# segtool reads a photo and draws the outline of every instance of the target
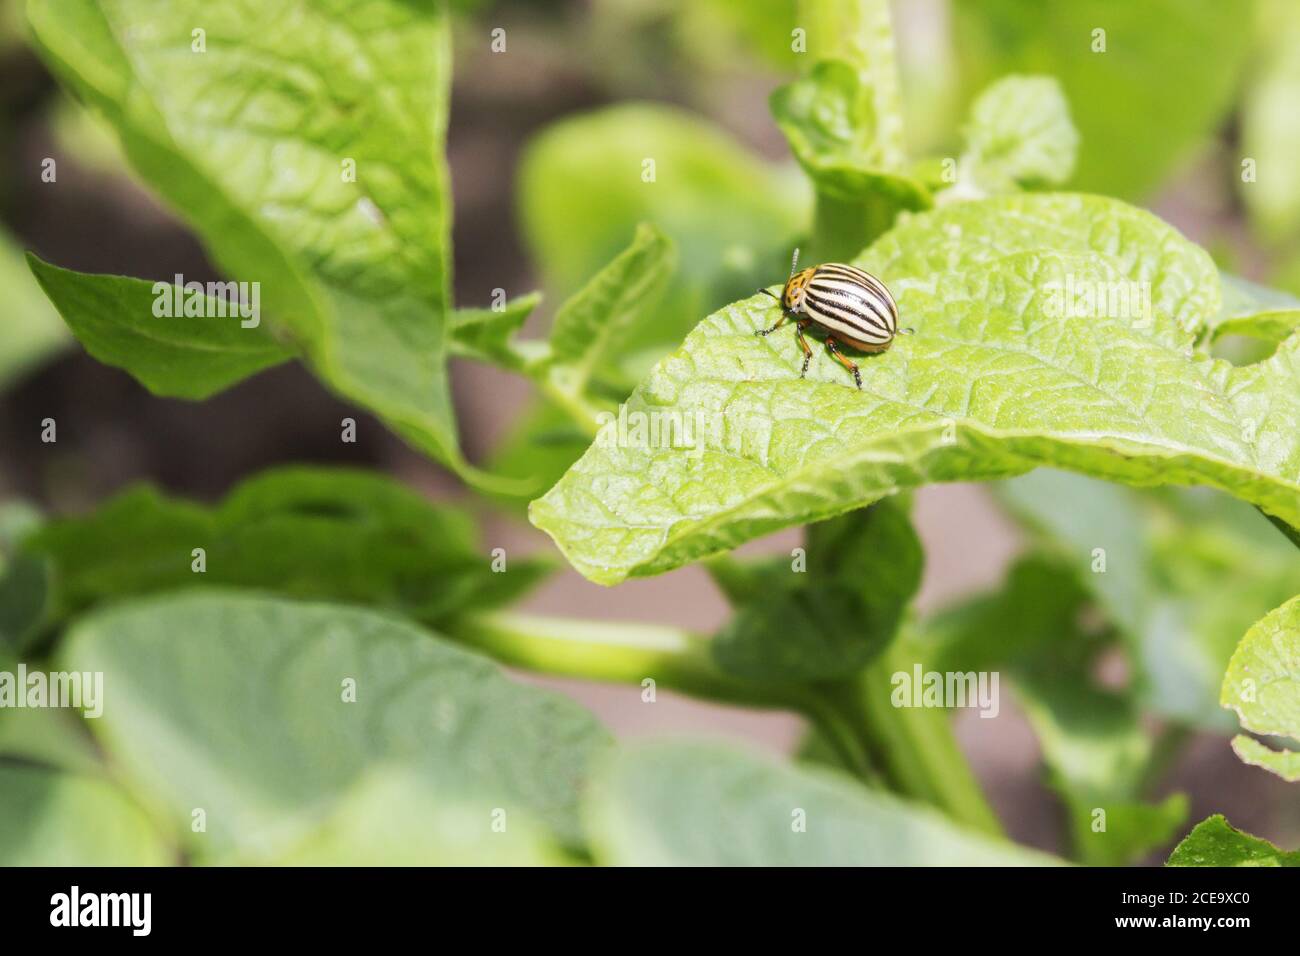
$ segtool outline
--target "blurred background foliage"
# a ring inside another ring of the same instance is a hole
[[[609,347],[595,383],[614,402],[707,312],[786,276],[791,248],[809,238],[811,191],[768,112],[768,95],[796,72],[794,0],[460,0],[449,148],[456,207],[454,237],[457,304],[483,306],[499,288],[513,298],[540,287],[546,302],[529,320],[529,331],[543,329],[556,308],[628,245],[640,222],[652,222],[676,244],[678,267],[660,293]],[[1229,654],[1249,625],[1300,589],[1295,551],[1256,511],[1211,492],[1143,492],[1043,471],[996,487],[991,497],[962,498],[995,517],[992,531],[1022,553],[1000,582],[973,596],[939,585],[945,608],[919,623],[910,639],[956,667],[1007,667],[1036,740],[1046,784],[1061,795],[1065,823],[1055,834],[1010,820],[1012,835],[1040,845],[1072,844],[1087,859],[1087,812],[1099,800],[1122,804],[1126,855],[1140,857],[1185,831],[1185,822],[1228,807],[1234,823],[1290,846],[1300,832],[1300,813],[1277,782],[1252,772],[1196,741],[1236,729],[1216,697]],[[0,496],[76,511],[143,477],[182,495],[216,502],[241,478],[272,464],[302,460],[378,467],[436,495],[454,494],[454,481],[292,365],[274,369],[199,406],[158,399],[76,348],[20,258],[24,247],[67,267],[148,277],[216,277],[196,240],[131,179],[105,130],[61,94],[25,43],[18,2],[0,0],[0,390]],[[957,155],[961,120],[980,91],[1007,73],[1049,74],[1059,79],[1081,138],[1078,162],[1065,188],[1110,194],[1150,207],[1210,250],[1224,270],[1300,296],[1300,5],[1290,0],[1070,0],[908,0],[894,5],[910,155]],[[462,363],[453,368],[463,441],[470,456],[505,473],[553,482],[585,449],[590,437],[518,379]],[[1090,543],[1104,525],[1116,573],[1088,574]],[[358,445],[339,445],[336,423],[347,414],[360,419]],[[646,156],[671,173],[648,192],[639,177]],[[33,438],[45,416],[64,421],[57,446]],[[589,594],[569,579],[552,601],[570,606]],[[490,52],[489,32],[506,27],[509,56]],[[58,189],[40,179],[45,158],[57,161]],[[978,522],[958,526],[952,537],[985,533]],[[674,603],[671,592],[656,592],[656,611]]]

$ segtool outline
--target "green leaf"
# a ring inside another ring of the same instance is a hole
[[[776,89],[769,100],[773,116],[817,191],[817,209],[811,258],[820,261],[850,258],[893,223],[899,211],[921,209],[930,205],[929,192],[921,183],[886,165],[871,111],[871,90],[862,86],[858,71],[844,61],[827,60],[816,63],[808,77]]]
[[[889,0],[798,0],[798,21],[806,28],[809,45],[808,53],[814,61],[833,59],[842,61],[851,67],[861,98],[855,98],[847,117],[860,136],[857,156],[865,165],[898,170],[905,161],[902,109]]]
[[[532,261],[539,265],[548,293],[560,300],[578,290],[622,251],[639,223],[650,222],[670,238],[679,252],[679,266],[651,320],[638,323],[609,348],[631,385],[665,352],[680,342],[699,316],[787,273],[793,239],[806,225],[809,192],[801,176],[789,174],[760,160],[715,126],[688,113],[661,105],[637,103],[611,107],[554,123],[528,144],[521,164],[518,184],[522,225]]]
[[[42,288],[86,350],[100,362],[125,370],[156,395],[197,400],[207,398],[258,372],[288,360],[294,354],[276,341],[256,318],[242,318],[235,302],[186,292],[180,286],[118,276],[84,274],[52,266],[29,253],[28,262]],[[154,314],[160,293],[182,305],[187,295],[204,309],[202,315],[163,317]]]
[[[650,310],[676,264],[673,243],[655,227],[642,223],[637,229],[632,243],[562,305],[555,317],[549,339],[550,350],[541,373],[546,376],[562,395],[583,396],[601,366],[610,362],[610,342],[617,342],[639,317]]]
[[[453,356],[469,358],[522,372],[530,359],[526,346],[514,340],[515,335],[541,300],[541,293],[533,293],[508,301],[502,309],[460,309],[454,313],[450,349]]]
[[[1286,852],[1261,839],[1245,833],[1230,826],[1222,815],[1215,814],[1196,826],[1172,853],[1166,865],[1212,867],[1240,866],[1283,867],[1300,866],[1300,852]]]
[[[966,149],[958,164],[961,181],[986,194],[1013,191],[1019,186],[1058,185],[1067,181],[1073,173],[1078,147],[1078,136],[1070,117],[1069,106],[1058,82],[1048,76],[1007,76],[994,83],[978,97],[972,107],[970,119],[964,130]]]
[[[1236,711],[1243,729],[1253,733],[1280,737],[1293,748],[1300,747],[1300,596],[1296,596],[1264,617],[1247,632],[1232,657],[1224,677],[1220,700],[1222,706]],[[1233,749],[1244,762],[1269,770],[1290,782],[1300,781],[1300,749],[1277,750],[1244,734],[1233,738]]]
[[[0,804],[5,808],[0,817],[0,864],[7,867],[58,866],[160,866],[170,864],[172,854],[143,813],[107,780],[38,768],[0,764]]]
[[[888,193],[901,208],[923,208],[929,204],[926,190],[908,177],[889,173],[876,129],[870,115],[870,90],[862,87],[857,71],[847,62],[826,59],[815,64],[808,77],[776,89],[771,98],[772,111],[795,156],[819,190],[843,199],[860,199],[875,192]]]
[[[478,548],[472,523],[454,508],[436,505],[391,480],[364,472],[338,468],[287,467],[268,471],[239,485],[217,509],[164,497],[148,486],[121,493],[87,517],[56,520],[28,540],[27,552],[50,560],[54,568],[54,616],[61,619],[99,601],[198,584],[249,586],[290,596],[377,605],[431,623],[449,615],[508,603],[535,584],[548,569],[546,562],[515,558],[504,573],[492,573],[489,556]],[[194,573],[195,548],[204,548],[205,572]]]
[[[1055,75],[1063,88],[1082,140],[1074,186],[1080,190],[1138,199],[1160,184],[1214,135],[1232,106],[1240,78],[1250,54],[1252,31],[1241,26],[1252,19],[1253,2],[1226,4],[1212,0],[1146,0],[1142,3],[1116,3],[1111,0],[1073,0],[1067,3],[1026,3],[1021,0],[957,0],[952,5],[952,37],[960,68],[958,88],[970,95],[1007,73],[1041,73]]]
[[[805,569],[795,573],[790,558],[778,558],[756,570],[750,593],[733,599],[738,609],[710,643],[721,669],[749,680],[775,682],[845,678],[859,671],[893,638],[907,606],[920,584],[923,553],[905,508],[893,499],[886,499],[867,509],[812,526],[808,532]]]
[[[720,866],[1043,865],[1055,862],[1052,858],[957,827],[932,810],[908,804],[888,794],[860,788],[838,773],[777,763],[717,744],[659,742],[616,752],[593,781],[585,803],[585,817],[597,862],[622,866]]]
[[[234,593],[181,594],[130,603],[81,619],[70,631],[61,654],[66,668],[103,672],[109,699],[93,727],[120,778],[148,804],[156,819],[200,862],[266,861],[292,851],[327,827],[367,774],[384,767],[428,781],[429,794],[473,810],[481,832],[491,833],[494,809],[533,821],[569,847],[580,843],[577,798],[590,758],[608,745],[608,737],[587,713],[565,698],[506,679],[493,664],[394,617],[340,606],[304,604]],[[206,810],[207,833],[191,831],[191,813],[196,806]]]
[[[910,218],[870,248],[856,263],[887,282],[898,301],[903,323],[917,330],[886,353],[864,359],[864,391],[856,391],[843,368],[823,356],[802,380],[793,334],[755,337],[777,312],[767,296],[753,296],[707,317],[677,352],[664,359],[627,401],[628,412],[693,417],[706,423],[700,448],[593,446],[557,485],[531,506],[531,521],[552,536],[576,569],[602,585],[669,570],[789,525],[819,521],[924,482],[1000,479],[1046,464],[1133,484],[1207,484],[1227,490],[1293,525],[1300,521],[1300,336],[1288,340],[1266,361],[1242,368],[1194,352],[1195,335],[1220,307],[1216,273],[1207,255],[1153,216],[1109,199],[1070,195],[1018,195],[960,204]],[[1151,306],[1133,318],[1093,316],[1062,308],[1064,289],[1148,288]]]
[[[55,312],[43,298],[24,265],[22,254],[7,233],[0,231],[0,292],[7,303],[0,319],[0,387],[5,387],[68,345],[67,333]]]
[[[458,452],[445,366],[449,307],[449,196],[443,152],[450,70],[448,19],[443,5],[374,0],[361,23],[350,3],[332,0],[297,9],[292,30],[285,30],[280,5],[182,0],[164,9],[147,0],[30,0],[28,14],[37,47],[60,80],[113,126],[135,171],[196,229],[220,269],[233,280],[261,282],[261,301],[272,327],[291,336],[318,376],[342,396],[374,411],[415,447],[467,472]],[[198,24],[206,31],[201,53],[191,32]],[[264,46],[267,35],[278,37],[274,55]],[[131,326],[131,315],[109,318]]]

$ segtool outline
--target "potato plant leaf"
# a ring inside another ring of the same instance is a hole
[[[29,253],[27,261],[44,291],[81,344],[97,361],[125,370],[155,395],[196,400],[214,395],[256,373],[292,358],[294,352],[277,342],[260,320],[240,317],[227,300],[194,293],[192,300],[205,308],[203,314],[156,316],[157,286],[167,286],[164,296],[183,305],[189,293],[175,285],[119,276],[85,274],[52,266]]]
[[[662,360],[627,402],[628,415],[693,417],[705,424],[695,448],[638,442],[596,444],[530,511],[581,573],[603,585],[668,570],[785,526],[822,520],[923,482],[996,479],[1051,465],[1130,484],[1207,484],[1233,493],[1294,526],[1300,519],[1300,336],[1292,336],[1267,360],[1240,369],[1195,352],[1193,341],[1221,304],[1217,273],[1207,255],[1151,214],[1099,196],[1024,194],[959,204],[909,218],[855,261],[890,285],[913,335],[864,360],[864,390],[856,391],[844,370],[823,354],[803,380],[793,334],[753,335],[777,317],[767,295],[741,300],[704,319],[679,350]],[[1097,294],[1124,289],[1131,308],[1097,308]],[[1091,308],[1078,292],[1092,289]]]
[[[1173,851],[1166,865],[1172,866],[1219,867],[1248,866],[1271,867],[1300,867],[1300,851],[1290,852],[1281,850],[1267,841],[1233,828],[1221,814],[1215,814],[1196,826]]]
[[[585,800],[584,816],[597,862],[612,865],[651,866],[699,866],[1051,865],[1053,858],[963,829],[932,810],[857,785],[837,772],[778,763],[718,744],[661,742],[615,752],[594,778]]]
[[[342,395],[372,410],[417,448],[468,473],[458,450],[445,366],[450,309],[448,176],[443,158],[450,70],[450,30],[444,5],[368,0],[361,16],[353,3],[331,0],[296,10],[292,29],[285,29],[281,6],[224,0],[182,0],[164,7],[147,0],[32,0],[27,10],[37,48],[61,81],[112,125],[134,170],[194,227],[227,278],[259,283],[267,320],[295,341],[320,379]],[[133,313],[104,319],[130,327],[144,319]],[[274,53],[263,42],[272,34],[278,38]]]
[[[186,586],[233,585],[264,589],[292,597],[339,600],[378,606],[431,623],[449,615],[508,603],[536,583],[548,569],[545,562],[520,558],[511,561],[508,573],[492,573],[488,554],[477,546],[473,525],[452,507],[434,504],[387,478],[343,468],[286,467],[262,473],[238,486],[215,508],[165,497],[145,485],[123,492],[86,517],[57,519],[27,540],[24,553],[50,561],[53,571],[53,615],[57,620],[104,600]],[[196,548],[203,549],[204,572],[193,572]]]
[[[104,673],[105,709],[92,726],[119,777],[197,862],[269,860],[291,852],[328,826],[344,801],[359,799],[356,789],[370,773],[390,771],[427,783],[423,805],[448,804],[471,809],[474,824],[491,835],[495,808],[531,821],[568,847],[579,844],[578,797],[590,760],[610,742],[593,717],[564,697],[510,681],[488,660],[450,645],[435,635],[391,616],[342,606],[300,603],[232,592],[175,594],[122,604],[78,620],[61,647],[61,667]],[[207,832],[193,833],[190,818],[195,807],[206,809]]]
[[[1232,742],[1233,749],[1244,762],[1269,770],[1291,783],[1300,781],[1300,742],[1300,596],[1296,596],[1259,621],[1244,636],[1232,657],[1223,680],[1220,702],[1237,713],[1243,729],[1255,734],[1281,737],[1280,743],[1292,749],[1277,749],[1252,737],[1237,735]]]

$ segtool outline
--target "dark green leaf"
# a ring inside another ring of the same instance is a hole
[[[194,295],[203,308],[203,315],[156,316],[154,306],[161,293],[182,307],[187,293],[176,285],[117,276],[84,274],[55,267],[30,254],[27,259],[41,286],[84,348],[99,361],[128,372],[155,395],[198,400],[207,398],[254,374],[292,358],[293,352],[276,341],[258,319],[244,319],[229,300]]]
[[[55,614],[61,618],[100,601],[185,586],[236,585],[264,589],[290,596],[376,605],[426,621],[509,602],[534,584],[548,570],[545,562],[514,557],[500,574],[491,570],[491,557],[477,547],[471,522],[455,509],[434,504],[384,477],[346,469],[291,467],[267,472],[235,488],[221,506],[214,509],[163,497],[147,486],[124,492],[87,517],[54,521],[29,541],[28,552],[50,559],[55,570]],[[204,548],[205,572],[192,571],[195,548]]]
[[[114,128],[135,171],[193,226],[228,279],[259,282],[267,321],[292,337],[317,375],[338,393],[376,412],[411,444],[472,475],[458,453],[445,364],[450,305],[448,177],[443,156],[450,76],[450,30],[444,5],[384,0],[369,3],[362,19],[347,0],[326,0],[296,9],[291,30],[285,27],[281,5],[184,0],[161,7],[150,0],[33,0],[27,11],[37,47],[60,80]],[[137,317],[114,315],[107,320],[129,327]],[[273,54],[264,44],[267,36],[277,37]],[[203,50],[192,32],[203,27]]]

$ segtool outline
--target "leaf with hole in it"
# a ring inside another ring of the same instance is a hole
[[[0,816],[0,865],[8,867],[74,866],[79,867],[120,866],[163,866],[171,862],[172,852],[143,812],[118,787],[105,778],[28,766],[0,764],[0,804],[5,810]]]
[[[595,858],[602,864],[640,866],[699,866],[1048,865],[1059,860],[963,829],[932,810],[907,803],[887,793],[864,789],[839,773],[781,764],[718,744],[658,742],[615,752],[593,779],[584,802],[584,815]]]
[[[317,375],[336,392],[374,411],[415,447],[467,472],[457,448],[445,363],[450,308],[448,179],[443,156],[450,71],[450,27],[444,5],[368,0],[362,17],[352,3],[332,0],[297,8],[291,29],[285,29],[280,5],[232,1],[188,0],[161,6],[149,0],[32,0],[27,11],[37,48],[60,80],[113,126],[135,171],[193,226],[228,279],[258,283],[266,320],[295,341]],[[135,315],[103,316],[133,327]],[[273,54],[263,42],[269,34],[278,37]]]
[[[510,681],[493,663],[389,615],[337,605],[309,604],[232,592],[190,592],[125,603],[77,620],[60,650],[62,668],[103,672],[107,698],[103,715],[92,726],[124,785],[143,799],[157,823],[201,863],[272,860],[320,834],[369,774],[389,770],[426,782],[429,801],[479,808],[477,823],[490,838],[515,839],[492,831],[495,808],[531,821],[566,847],[579,846],[578,798],[591,759],[610,742],[593,717],[565,697]],[[194,834],[190,817],[195,807],[205,808],[207,832]]]
[[[155,395],[198,400],[209,397],[261,371],[290,359],[294,352],[276,341],[260,320],[241,317],[238,304],[229,299],[188,292],[173,284],[118,276],[85,274],[52,266],[29,253],[28,262],[39,283],[82,345],[96,360],[128,372]],[[202,314],[158,315],[154,307],[161,294],[183,311],[187,299],[202,307]]]
[[[1167,862],[1167,866],[1223,867],[1236,866],[1281,867],[1300,866],[1300,851],[1290,852],[1281,850],[1265,840],[1253,836],[1230,826],[1222,815],[1215,814],[1196,826],[1175,849]]]
[[[678,351],[665,358],[627,401],[628,412],[664,420],[674,415],[704,423],[694,448],[651,442],[596,443],[530,511],[532,521],[552,536],[573,565],[598,584],[666,571],[783,527],[821,520],[925,482],[1000,479],[1046,464],[1131,484],[1207,484],[1231,492],[1294,526],[1300,518],[1300,336],[1290,338],[1266,361],[1239,368],[1194,352],[1193,343],[1205,320],[1219,311],[1218,275],[1207,255],[1150,214],[1102,197],[1024,194],[960,204],[909,218],[855,261],[892,288],[904,324],[916,330],[882,354],[862,358],[864,389],[857,392],[845,370],[823,354],[803,380],[793,332],[756,337],[778,311],[766,295],[737,302],[702,321]],[[1126,289],[1133,311],[1095,315],[1098,290]],[[1064,301],[1082,289],[1094,290],[1092,310]]]
[[[1070,118],[1069,106],[1057,81],[1050,76],[1009,76],[1001,79],[982,92],[971,108],[971,116],[964,130],[966,149],[958,164],[960,182],[967,182],[984,194],[1011,191],[1021,186],[1058,185],[1068,180],[1073,172],[1078,145],[1078,135]]]
[[[868,663],[894,636],[906,608],[919,586],[923,561],[922,550],[905,508],[891,498],[866,509],[810,527],[806,547],[806,568],[793,569],[791,559],[780,557],[751,569],[754,578],[742,592],[729,593],[737,610],[709,644],[720,668],[748,680],[782,682],[850,677]],[[726,592],[727,580],[715,573]]]
[[[1300,781],[1300,750],[1294,749],[1300,746],[1300,595],[1276,609],[1253,626],[1242,639],[1231,659],[1223,680],[1220,702],[1237,713],[1243,729],[1255,734],[1279,737],[1292,748],[1279,750],[1251,737],[1239,735],[1233,739],[1233,749],[1244,762],[1269,770],[1291,783]]]
[[[513,559],[509,574],[492,573],[488,555],[478,547],[472,523],[458,510],[431,502],[388,478],[345,468],[287,467],[268,471],[237,486],[216,509],[162,496],[149,487],[125,491],[88,516],[55,520],[25,542],[26,554],[49,561],[53,569],[53,616],[59,620],[104,600],[192,585],[233,585],[259,588],[294,597],[337,600],[374,605],[431,623],[453,614],[506,604],[535,584],[549,570],[545,561]],[[203,548],[204,573],[193,573],[194,549]]]

